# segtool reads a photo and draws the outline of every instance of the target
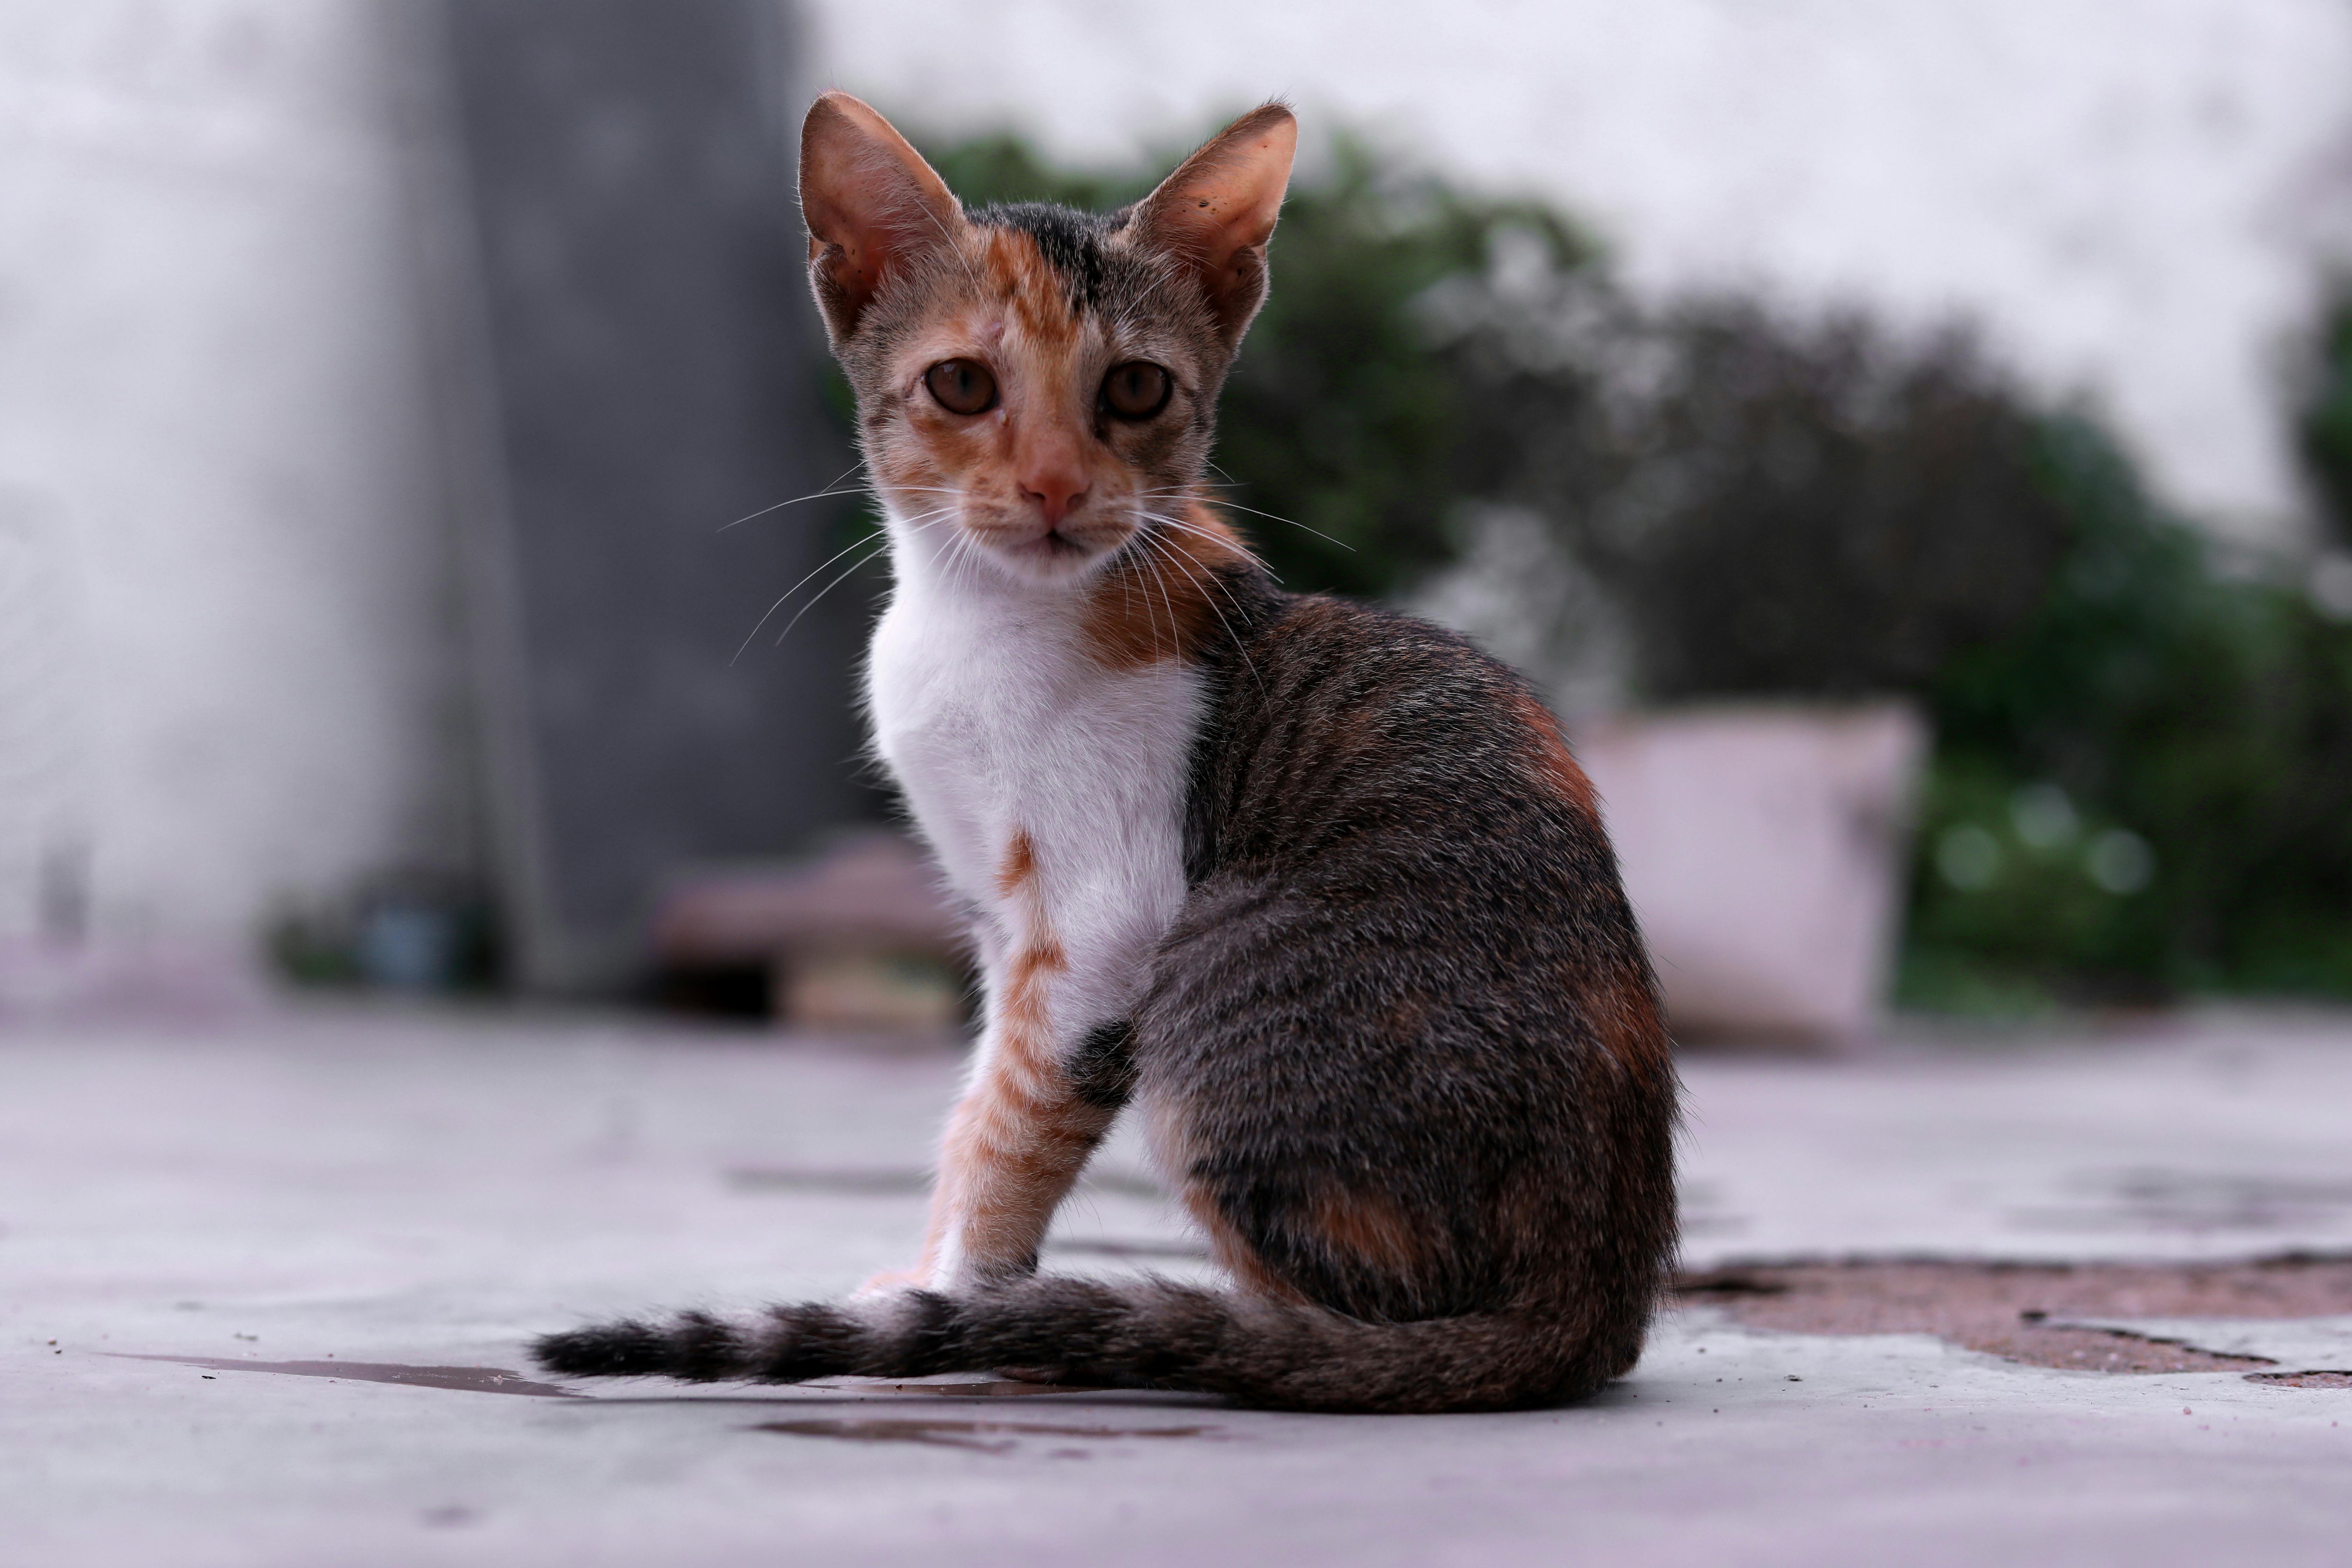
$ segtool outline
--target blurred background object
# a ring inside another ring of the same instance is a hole
[[[448,0],[445,6],[463,192],[479,257],[446,292],[461,307],[475,279],[479,316],[460,321],[452,369],[481,379],[477,426],[453,430],[452,449],[489,447],[463,509],[497,877],[518,981],[535,989],[611,990],[643,974],[650,901],[681,862],[786,852],[866,806],[844,762],[857,749],[848,669],[862,626],[862,605],[843,597],[792,626],[798,639],[779,650],[756,634],[778,591],[825,563],[830,516],[778,517],[779,504],[827,490],[855,458],[816,405],[822,341],[805,319],[803,241],[792,208],[793,64],[779,12],[760,0]],[[716,659],[730,633],[751,657]]]
[[[789,1024],[833,1029],[939,1031],[961,1019],[965,953],[959,924],[926,858],[905,835],[877,827],[848,832],[796,862],[687,868],[657,910],[653,943],[669,996],[709,1010],[761,1012]],[[749,981],[730,1005],[730,985]]]
[[[1926,742],[1919,713],[1905,703],[1870,705],[1748,705],[1621,718],[1578,731],[1575,750],[1603,802],[1628,896],[1636,904],[1678,1040],[1845,1044],[1876,1027],[1901,910],[1912,803]]]
[[[749,915],[840,897],[845,830],[881,816],[850,715],[856,647],[880,581],[841,395],[805,300],[790,194],[792,127],[815,85],[846,86],[912,128],[965,196],[1115,203],[1144,189],[1222,111],[1290,91],[1311,133],[1278,241],[1275,295],[1227,388],[1220,490],[1291,586],[1391,598],[1464,627],[1534,675],[1608,775],[1614,748],[1832,709],[1917,713],[1927,728],[1915,790],[1893,742],[1865,788],[1825,744],[1802,795],[1874,825],[1838,860],[1716,763],[1622,768],[1605,789],[1675,985],[1683,895],[1643,890],[1655,821],[1804,866],[1823,908],[1866,925],[1825,991],[1792,969],[1748,985],[1754,1019],[1834,992],[1819,1028],[1851,1034],[1858,995],[1977,1013],[2147,1003],[2209,990],[2352,995],[2352,13],[2334,0],[1740,8],[1694,1],[1424,9],[843,0],[0,1],[0,214],[21,237],[0,268],[0,997],[81,995],[75,975],[214,973],[231,994],[264,952],[288,978],[424,993],[509,987],[680,998],[831,1016],[946,1006],[938,952],[900,931],[814,960]],[[676,944],[731,909],[714,963]],[[1719,900],[1730,938],[1765,918]]]

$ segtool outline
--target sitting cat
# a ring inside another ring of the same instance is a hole
[[[806,118],[800,179],[815,293],[856,395],[864,456],[886,507],[896,586],[874,636],[868,681],[877,742],[970,920],[986,980],[986,1018],[966,1091],[948,1127],[920,1267],[844,1302],[779,1307],[747,1323],[704,1316],[582,1329],[540,1341],[540,1361],[559,1373],[793,1381],[835,1373],[906,1376],[1013,1365],[1077,1382],[1150,1382],[1298,1410],[1433,1411],[1509,1407],[1586,1394],[1634,1364],[1676,1240],[1671,1142],[1678,1090],[1653,978],[1591,791],[1547,710],[1519,677],[1452,634],[1384,610],[1278,590],[1204,492],[1218,389],[1267,288],[1267,255],[1297,138],[1291,112],[1270,105],[1234,122],[1137,205],[1103,216],[1033,204],[971,211],[870,107],[833,92]],[[1037,1275],[1047,1222],[1118,1111],[1136,1105],[1161,1169],[1233,1279],[1227,1290]]]

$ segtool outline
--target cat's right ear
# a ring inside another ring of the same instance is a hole
[[[1275,228],[1291,170],[1298,133],[1295,118],[1286,106],[1272,101],[1237,121],[1190,157],[1135,208],[1134,226],[1145,243],[1162,247],[1191,271],[1203,290],[1228,353],[1234,350],[1266,294],[1266,247]]]
[[[809,237],[810,278],[835,343],[849,339],[863,313],[889,278],[934,247],[950,242],[964,222],[960,205],[940,178],[879,113],[849,94],[832,90],[816,99],[803,123],[798,190]]]

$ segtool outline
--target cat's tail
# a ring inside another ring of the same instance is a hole
[[[1043,1370],[1063,1383],[1150,1384],[1220,1394],[1254,1406],[1306,1410],[1406,1413],[1512,1408],[1585,1394],[1629,1369],[1642,1338],[1639,1321],[1610,1333],[1554,1315],[1496,1314],[1395,1323],[1360,1321],[1310,1304],[1271,1300],[1152,1280],[1119,1284],[1042,1276],[963,1296],[919,1291],[836,1304],[782,1305],[741,1323],[690,1311],[664,1325],[627,1321],[543,1336],[533,1348],[543,1368],[574,1375],[663,1375],[692,1381],[796,1382],[830,1375],[909,1377],[1007,1367]]]

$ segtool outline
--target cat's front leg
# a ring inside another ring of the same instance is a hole
[[[943,1142],[921,1274],[929,1288],[950,1291],[1034,1272],[1050,1220],[1127,1099],[1129,1029],[1120,1014],[1142,963],[1143,939],[1125,923],[1090,918],[1102,900],[1080,895],[1066,900],[1063,921],[1055,920],[1025,836],[1016,835],[998,885],[1003,900],[982,949],[987,973],[988,1015],[971,1084],[951,1115]]]
[[[1070,1054],[1047,1032],[1015,1017],[992,1019],[974,1080],[951,1115],[943,1143],[921,1273],[929,1288],[949,1291],[1001,1281],[1034,1271],[1048,1225],[1116,1115],[1117,1102],[1097,1092],[1074,1071]]]

